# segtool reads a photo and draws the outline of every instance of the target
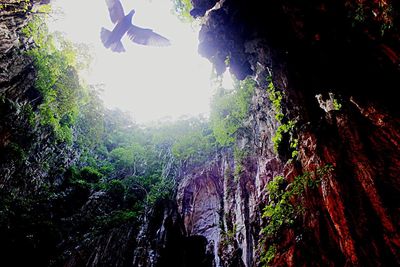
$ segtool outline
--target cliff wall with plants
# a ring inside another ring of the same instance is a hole
[[[400,84],[399,52],[399,4],[395,1],[274,1],[206,0],[176,1],[183,18],[202,17],[199,52],[213,63],[218,75],[228,69],[239,79],[233,90],[218,89],[213,99],[210,119],[192,118],[145,128],[135,124],[122,111],[105,109],[95,89],[79,79],[79,70],[90,61],[85,47],[70,43],[59,34],[49,33],[43,20],[48,10],[39,1],[0,1],[0,253],[2,266],[201,266],[396,266],[400,264],[399,219],[400,122],[395,93]]]
[[[192,16],[203,16],[204,23],[200,32],[199,52],[210,60],[219,74],[228,68],[239,80],[251,75],[255,81],[255,89],[247,118],[242,124],[245,130],[237,130],[235,136],[236,147],[244,157],[222,157],[219,162],[219,175],[214,171],[194,175],[178,199],[188,227],[197,233],[205,231],[210,240],[216,240],[216,234],[200,228],[196,223],[205,220],[201,215],[198,219],[192,210],[209,209],[203,207],[191,198],[185,197],[186,192],[215,192],[214,211],[221,211],[213,217],[207,216],[221,232],[219,236],[220,258],[224,266],[393,266],[399,264],[398,184],[399,160],[399,114],[393,93],[399,85],[399,7],[397,1],[313,1],[309,2],[287,1],[250,2],[232,0],[210,1],[193,1]],[[226,179],[233,169],[238,169],[235,183]],[[201,185],[202,176],[208,182],[206,187]],[[230,260],[223,262],[226,251]],[[243,263],[237,263],[239,257]]]

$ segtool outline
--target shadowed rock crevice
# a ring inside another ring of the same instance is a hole
[[[138,236],[138,244],[134,251],[133,266],[148,266],[165,267],[172,266],[183,267],[187,266],[202,267],[215,267],[213,251],[209,249],[209,243],[204,236],[192,234],[187,236],[182,218],[177,209],[176,203],[167,201],[163,201],[156,204],[153,209],[148,215],[143,223],[141,230]]]

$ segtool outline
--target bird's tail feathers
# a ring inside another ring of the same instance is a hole
[[[119,41],[112,43],[110,46],[111,50],[114,52],[125,52],[125,50],[123,44],[122,45],[121,41]]]
[[[109,49],[110,45],[108,42],[109,37],[111,33],[112,32],[108,30],[103,27],[101,29],[101,40],[103,44],[107,49],[108,47]]]

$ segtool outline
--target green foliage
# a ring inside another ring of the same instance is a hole
[[[275,258],[277,251],[277,246],[274,244],[273,244],[269,246],[267,251],[261,255],[260,262],[262,265],[263,266],[268,266],[269,263]]]
[[[364,22],[366,20],[366,16],[364,12],[364,8],[362,4],[360,3],[357,7],[355,11],[354,18],[355,22]]]
[[[80,170],[80,176],[85,180],[89,182],[94,183],[98,182],[103,176],[98,170],[92,167],[88,166],[84,167]]]
[[[215,139],[210,128],[208,121],[200,117],[196,118],[181,119],[174,122],[160,123],[159,126],[150,128],[149,131],[153,131],[153,141],[158,148],[165,147],[166,145],[170,146],[172,155],[175,159],[183,163],[188,166],[191,165],[198,165],[203,163],[213,156],[216,150]]]
[[[175,187],[175,182],[171,179],[164,178],[160,177],[155,184],[153,184],[148,194],[146,199],[146,203],[149,205],[154,205],[157,201],[161,200],[170,199],[173,197],[173,191]]]
[[[227,67],[229,67],[231,62],[231,57],[232,56],[228,55],[225,60],[224,62]]]
[[[267,219],[267,223],[261,232],[263,236],[260,243],[265,244],[267,239],[272,241],[277,238],[280,230],[284,227],[291,227],[295,221],[296,217],[304,211],[304,208],[300,205],[298,203],[294,204],[295,198],[299,198],[307,188],[315,188],[320,184],[322,177],[332,172],[334,167],[330,164],[328,164],[312,172],[306,172],[302,175],[297,176],[292,183],[288,184],[287,183],[283,176],[276,176],[267,184],[266,189],[269,195],[269,204],[263,208],[262,218]],[[271,256],[275,254],[276,248],[269,250],[262,257],[267,264],[272,259]]]
[[[36,126],[35,115],[30,104],[25,102],[21,103],[10,99],[4,96],[0,96],[0,110],[1,118],[0,133],[2,144],[0,148],[0,170],[8,167],[7,164],[12,164],[12,168],[18,170],[30,158],[31,150],[31,143],[32,133]]]
[[[127,114],[117,110],[108,111],[103,109],[96,108],[97,102],[97,95],[91,95],[96,99],[87,102],[87,106],[82,117],[77,125],[79,130],[77,140],[82,140],[81,145],[86,148],[90,143],[91,148],[82,154],[78,175],[80,179],[90,188],[96,190],[105,190],[109,196],[123,206],[130,207],[135,206],[144,208],[162,199],[172,198],[175,187],[174,173],[179,168],[201,164],[213,156],[216,150],[215,140],[207,122],[201,118],[182,119],[175,122],[161,123],[156,126],[143,128],[135,125]],[[86,114],[91,118],[99,118],[97,123],[87,124]],[[86,135],[96,133],[97,142],[90,142],[91,136]]]
[[[195,129],[192,131],[184,134],[177,140],[172,147],[172,152],[174,156],[178,159],[185,160],[185,161],[192,160],[196,157],[198,157],[198,161],[202,161],[205,160],[205,156],[207,156],[208,152],[212,151],[213,143],[214,142],[213,137],[210,133],[204,132],[200,129]]]
[[[18,144],[13,142],[11,142],[5,147],[5,151],[4,151],[8,156],[9,157],[16,159],[18,163],[21,163],[26,159],[27,155],[23,148]]]
[[[333,109],[337,111],[341,109],[342,107],[342,106],[338,101],[338,100],[334,98],[333,101]]]
[[[233,246],[235,239],[237,231],[237,226],[235,225],[237,224],[233,225],[232,229],[228,229],[227,231],[221,230],[221,240],[220,245],[222,248],[226,248],[230,245],[232,245]]]
[[[30,0],[19,0],[16,2],[11,2],[7,3],[3,1],[0,2],[0,11],[2,10],[7,11],[11,13],[23,13],[27,12],[31,9],[32,5],[30,2]]]
[[[244,162],[246,158],[247,158],[249,154],[248,150],[243,149],[239,149],[239,148],[235,146],[234,149],[234,157],[235,165],[234,174],[234,178],[235,182],[238,182],[243,172],[244,168]]]
[[[127,189],[126,188],[125,184],[120,180],[118,180],[114,179],[114,180],[109,181],[106,188],[107,193],[113,198],[117,199],[124,196]]]
[[[275,134],[272,138],[273,143],[275,152],[278,153],[279,148],[285,135],[289,135],[289,148],[291,152],[291,157],[296,158],[298,154],[297,148],[298,144],[298,139],[294,139],[293,133],[296,122],[291,120],[285,120],[281,105],[283,97],[283,92],[276,90],[270,75],[267,79],[269,82],[267,90],[269,98],[272,104],[272,106],[275,112],[275,116],[276,120],[280,123]]]
[[[46,139],[45,144],[56,152],[42,152],[36,163],[32,156],[34,149],[42,149],[41,143],[27,135],[25,142],[14,142],[11,137],[7,147],[0,148],[0,157],[11,156],[21,161],[21,166],[33,168],[32,162],[48,174],[48,180],[34,173],[30,173],[14,183],[28,184],[26,191],[31,190],[28,180],[44,184],[33,188],[44,196],[31,195],[27,198],[12,195],[7,203],[0,203],[0,223],[5,232],[0,234],[9,237],[11,233],[20,233],[23,239],[20,243],[29,242],[26,238],[37,221],[36,214],[40,214],[45,219],[41,229],[47,229],[44,225],[49,225],[60,231],[60,236],[55,238],[54,243],[50,242],[48,247],[66,246],[84,243],[83,237],[89,236],[95,238],[98,231],[107,231],[122,224],[136,222],[138,217],[144,210],[158,201],[172,198],[176,189],[176,179],[185,168],[191,168],[204,163],[215,156],[218,146],[209,123],[201,118],[183,119],[173,123],[166,123],[151,127],[144,127],[136,125],[127,114],[118,110],[107,110],[98,96],[96,88],[81,86],[78,69],[84,67],[86,58],[77,47],[66,41],[58,34],[50,34],[43,18],[37,17],[22,31],[35,42],[35,47],[27,52],[33,59],[37,77],[35,86],[43,101],[33,110],[31,106],[12,102],[0,96],[0,113],[23,115],[23,126],[33,126],[25,132],[51,137]],[[11,220],[21,201],[26,219],[20,220],[26,225],[21,225]],[[239,101],[235,113],[249,108]],[[0,197],[12,194],[0,188]],[[50,155],[51,159],[42,160],[42,154]],[[36,208],[35,200],[44,207]],[[47,242],[45,233],[40,241]],[[74,166],[70,167],[71,159],[75,159]],[[43,245],[39,244],[37,249],[42,249]],[[38,266],[46,266],[49,264],[38,264]],[[236,95],[245,95],[242,91]],[[57,162],[54,157],[61,158]],[[60,163],[60,167],[52,162]],[[12,238],[6,238],[12,243]],[[61,242],[67,238],[68,242]]]
[[[110,160],[114,163],[116,168],[123,170],[126,175],[135,175],[142,170],[139,168],[144,164],[145,160],[146,152],[145,147],[137,143],[133,143],[128,146],[118,147],[112,150],[109,155],[110,156]]]
[[[172,149],[168,143],[168,150],[159,150],[152,131],[140,128],[133,123],[127,115],[119,111],[106,111],[102,117],[103,121],[93,125],[100,139],[92,149],[87,153],[83,154],[80,164],[84,166],[83,170],[90,170],[90,174],[97,174],[99,182],[91,185],[98,190],[105,190],[111,198],[121,203],[134,202],[129,204],[130,206],[135,205],[142,206],[153,202],[170,194],[172,188],[167,181],[172,180],[172,177],[166,177],[163,173],[167,165],[170,165],[170,156],[165,154]],[[88,110],[91,117],[100,111],[91,109]],[[89,128],[85,128],[84,134],[94,132]],[[83,176],[82,170],[79,174]]]
[[[135,210],[116,210],[106,215],[97,217],[96,220],[96,227],[103,229],[105,229],[119,226],[120,225],[128,222],[132,222],[137,219],[140,213],[141,212],[139,212]]]
[[[262,218],[268,218],[268,223],[266,227],[262,230],[262,234],[269,238],[273,237],[278,231],[282,225],[292,225],[293,221],[293,217],[295,210],[294,206],[290,203],[290,199],[293,195],[293,191],[285,191],[285,181],[283,176],[276,176],[272,181],[267,184],[267,190],[269,194],[269,203],[263,210]]]
[[[82,150],[85,156],[89,156],[92,149],[102,145],[102,138],[105,132],[105,109],[97,91],[95,87],[91,87],[82,98],[78,116],[76,122],[74,129],[76,133],[76,141]]]
[[[394,10],[391,1],[357,1],[354,3],[349,3],[347,6],[349,12],[348,14],[352,22],[353,27],[357,25],[363,25],[369,27],[371,32],[372,32],[377,29],[377,33],[382,36],[389,30],[393,28],[394,24],[395,11]],[[376,24],[376,29],[375,28],[370,26],[373,25]]]
[[[251,100],[254,93],[255,81],[249,78],[237,83],[234,90],[230,91],[220,88],[212,99],[210,121],[216,141],[222,146],[229,146],[234,143],[238,130],[244,127],[244,120],[248,117],[251,104]]]
[[[284,134],[290,133],[293,131],[295,124],[295,122],[291,121],[287,121],[289,122],[279,125],[275,134],[272,138],[272,143],[273,141],[275,151],[278,152],[279,145],[281,144]],[[296,148],[296,141],[292,141],[294,142],[290,144],[291,146],[291,148]]]
[[[184,22],[191,22],[193,21],[193,17],[189,14],[192,9],[193,8],[191,0],[172,0],[173,2],[174,8],[174,12],[178,17],[178,18]]]
[[[69,179],[68,178],[68,182],[70,185],[78,190],[84,190],[85,192],[89,192],[92,188],[96,187],[96,183],[99,182],[99,181],[101,174],[97,172],[98,171],[91,167],[85,167],[79,170],[76,166],[72,167],[68,170],[68,175],[66,175]]]
[[[79,81],[77,70],[87,64],[88,56],[78,56],[81,51],[71,43],[67,41],[59,34],[50,34],[45,21],[45,18],[41,16],[36,16],[22,31],[27,37],[32,38],[36,46],[26,53],[33,58],[37,74],[36,87],[41,93],[43,98],[43,102],[39,107],[41,124],[51,126],[59,140],[63,141],[72,142],[72,128],[75,123],[79,111],[80,101],[84,90]]]
[[[269,98],[269,99],[271,102],[273,107],[276,114],[275,117],[277,121],[281,122],[284,117],[284,113],[283,115],[282,110],[281,103],[283,98],[283,94],[281,91],[277,91],[272,81],[272,77],[270,76],[269,75],[268,80],[269,82],[267,90]]]

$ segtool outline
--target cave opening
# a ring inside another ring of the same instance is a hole
[[[335,1],[319,0],[308,1],[180,0],[1,0],[0,8],[0,266],[36,266],[197,267],[336,266],[400,266],[399,208],[400,124],[396,92],[400,85],[400,17],[398,0]]]

